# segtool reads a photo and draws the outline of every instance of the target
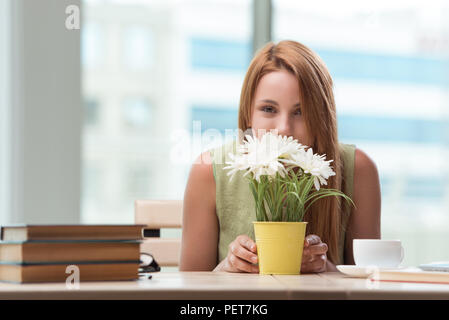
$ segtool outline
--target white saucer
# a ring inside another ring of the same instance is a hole
[[[353,277],[362,278],[366,278],[368,277],[377,270],[381,271],[390,270],[398,270],[406,268],[401,266],[395,268],[389,267],[391,268],[384,268],[372,266],[368,267],[361,267],[353,265],[337,265],[336,268],[341,272],[349,276]]]

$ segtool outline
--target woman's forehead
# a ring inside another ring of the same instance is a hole
[[[296,104],[299,100],[300,97],[298,80],[294,75],[286,71],[282,70],[283,71],[277,71],[271,72],[263,76],[260,80],[257,86],[255,93],[254,99],[256,103],[261,102],[265,102],[262,100],[273,100],[282,103],[286,102]]]
[[[256,89],[256,94],[268,90],[273,93],[281,91],[282,92],[288,91],[292,93],[295,93],[299,95],[299,83],[297,78],[292,74],[286,71],[282,70],[283,71],[274,71],[267,74],[262,77],[259,82]]]

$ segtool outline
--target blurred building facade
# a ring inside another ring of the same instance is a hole
[[[201,120],[202,129],[224,127],[231,122],[231,128],[236,126],[239,93],[245,69],[250,58],[250,1],[224,1],[210,5],[206,1],[178,4],[169,1],[146,5],[128,5],[111,2],[94,2],[84,1],[82,37],[83,88],[85,105],[85,113],[83,182],[83,220],[87,222],[133,222],[133,201],[137,198],[152,198],[165,199],[182,198],[189,167],[199,152],[188,134],[192,131],[192,120]],[[220,60],[222,65],[213,65]]]
[[[84,111],[82,220],[87,223],[133,223],[133,201],[138,198],[157,199],[182,199],[191,163],[200,152],[210,146],[206,137],[208,130],[215,130],[224,136],[224,129],[236,129],[238,104],[243,78],[252,56],[252,2],[232,0],[206,1],[150,1],[130,2],[85,0],[83,4],[82,49]],[[406,252],[405,264],[415,264],[449,256],[444,244],[449,225],[448,151],[449,69],[449,29],[446,23],[447,9],[438,4],[423,9],[423,5],[414,3],[397,5],[384,2],[367,10],[353,2],[347,6],[328,6],[329,2],[307,3],[273,0],[273,40],[292,39],[303,43],[318,53],[327,65],[334,80],[339,126],[339,137],[342,142],[355,144],[376,162],[380,174],[382,191],[382,239],[403,239]],[[197,147],[200,135],[204,135],[203,144]]]

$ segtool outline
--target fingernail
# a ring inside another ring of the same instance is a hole
[[[257,262],[257,256],[253,256],[252,259],[253,262]]]

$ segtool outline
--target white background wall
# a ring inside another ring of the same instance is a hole
[[[10,200],[8,181],[10,180],[9,175],[9,166],[10,166],[8,154],[10,137],[9,132],[9,103],[10,99],[9,90],[9,83],[8,79],[10,75],[9,64],[10,58],[9,51],[2,49],[6,48],[10,40],[9,34],[10,30],[9,28],[10,22],[8,13],[10,10],[10,5],[9,0],[0,0],[0,224],[5,224],[9,222]]]
[[[65,25],[66,15],[65,10],[68,5],[80,5],[80,0],[41,0],[37,1],[21,0],[1,0],[0,11],[1,18],[2,46],[1,63],[3,78],[0,83],[2,102],[2,124],[1,131],[2,147],[1,178],[3,191],[0,195],[5,198],[1,205],[1,223],[79,223],[80,201],[81,96],[80,91],[80,30],[68,30]],[[10,65],[9,73],[3,72]]]

